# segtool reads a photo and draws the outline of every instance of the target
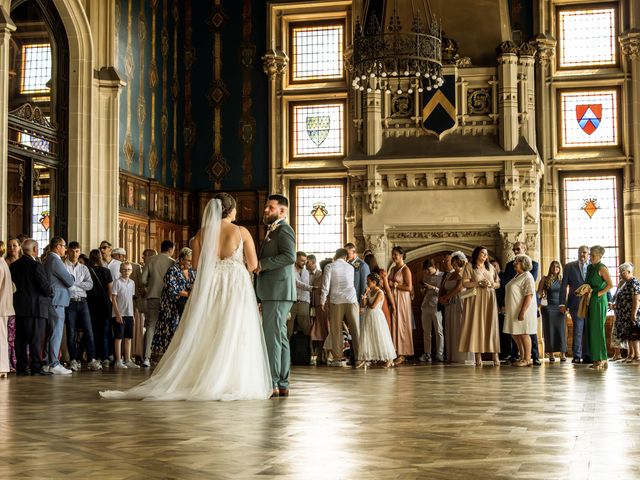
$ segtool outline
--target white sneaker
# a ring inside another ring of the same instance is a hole
[[[136,364],[133,360],[129,359],[128,360],[124,362],[124,365],[128,368],[140,369],[140,366]]]
[[[41,371],[45,373],[49,373],[50,371],[50,367],[48,365],[44,365],[41,367]]]
[[[114,368],[119,369],[126,369],[128,368],[125,364],[121,358],[120,360],[115,362],[114,367]]]
[[[431,357],[425,353],[419,358],[419,361],[422,363],[426,363],[431,361]]]
[[[102,365],[99,360],[93,359],[88,363],[88,365],[87,366],[90,371],[95,371],[102,370]]]
[[[310,359],[310,366],[316,366],[317,364],[317,356],[311,356]]]
[[[107,359],[106,359],[102,361],[102,368],[105,369],[109,368],[110,364],[110,361]]]
[[[49,371],[55,375],[62,375],[71,374],[72,372],[73,371],[66,368],[60,364],[59,364],[54,367],[49,367]]]
[[[76,361],[77,360],[72,360],[70,363],[70,370],[77,372],[81,370],[81,363]]]
[[[142,367],[143,367],[147,368],[151,366],[151,364],[149,358],[144,358],[144,359],[142,363]]]

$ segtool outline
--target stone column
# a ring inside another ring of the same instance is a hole
[[[518,62],[519,66],[520,88],[519,86],[522,110],[522,134],[533,149],[537,151],[536,138],[536,123],[535,100],[535,79],[534,62],[536,50],[532,44],[528,43],[523,43],[519,49],[519,57]]]
[[[633,160],[631,169],[632,173],[630,181],[625,183],[625,187],[629,189],[625,196],[625,236],[624,242],[626,247],[625,260],[637,263],[640,258],[640,241],[636,234],[640,229],[640,100],[640,29],[632,28],[619,36],[625,63],[625,68],[629,75],[626,81],[625,92],[628,97],[626,103],[628,107],[627,115],[628,123],[629,153]],[[636,12],[640,11],[637,0],[635,2]]]
[[[8,115],[9,59],[9,52],[11,33],[17,29],[9,15],[9,0],[3,0],[0,4],[0,238],[6,241],[8,233],[7,229],[8,177]]]
[[[381,100],[382,92],[373,90],[364,94],[366,122],[365,139],[366,153],[371,156],[377,154],[382,146],[382,102]]]
[[[506,151],[513,151],[517,146],[520,134],[519,132],[518,109],[518,86],[517,82],[518,68],[518,59],[517,55],[518,49],[514,43],[510,41],[506,41],[501,44],[498,49],[499,53],[498,62],[498,78],[499,84],[498,88],[499,110],[499,139],[501,147]]]
[[[278,186],[282,186],[279,174],[283,166],[283,157],[285,146],[283,146],[281,108],[278,108],[278,104],[282,102],[282,87],[283,77],[289,60],[286,54],[280,50],[270,50],[262,57],[264,72],[268,75],[269,81],[269,162],[270,169],[269,186],[272,193],[287,193],[283,191],[278,192]]]
[[[538,74],[536,80],[536,100],[538,104],[538,124],[537,135],[538,151],[543,163],[544,173],[542,183],[540,209],[540,227],[541,231],[540,244],[542,255],[540,259],[542,267],[546,267],[553,259],[560,259],[559,234],[559,203],[557,181],[557,172],[547,164],[551,157],[553,132],[550,105],[551,105],[550,64],[555,54],[556,40],[541,33],[536,38]]]

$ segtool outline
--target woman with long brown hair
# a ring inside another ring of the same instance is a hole
[[[404,248],[397,246],[392,249],[392,259],[394,263],[390,270],[388,277],[396,309],[392,325],[392,337],[395,349],[398,356],[395,362],[396,366],[404,363],[406,356],[410,356],[414,354],[412,333],[412,307],[411,294],[413,290],[412,275],[410,270],[404,261],[405,257]]]
[[[566,359],[567,344],[566,333],[566,317],[560,310],[560,294],[562,279],[562,268],[559,262],[555,260],[551,262],[547,275],[542,278],[539,284],[538,292],[541,302],[541,311],[545,346],[550,362],[555,362],[555,352],[560,352],[560,361],[565,363]]]

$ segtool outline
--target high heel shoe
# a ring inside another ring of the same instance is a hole
[[[0,374],[0,378],[8,378],[8,374],[5,372],[1,372]]]
[[[395,360],[395,365],[400,365],[404,363],[405,361],[405,356],[403,355],[399,355]]]
[[[477,367],[481,367],[483,366],[481,354],[476,354],[475,357],[475,366]]]
[[[366,366],[366,361],[361,361],[357,363],[355,368],[361,368]]]
[[[493,365],[499,367],[501,365],[499,357],[497,354],[494,354],[493,357]]]
[[[384,365],[384,368],[389,368],[394,366],[394,362],[391,360],[387,361],[386,361]]]

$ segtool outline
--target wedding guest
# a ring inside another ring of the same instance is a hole
[[[629,342],[622,338],[622,333],[625,326],[623,323],[628,323],[627,319],[615,314],[613,324],[611,330],[611,338],[610,345],[613,350],[613,354],[609,361],[627,360],[621,355],[621,350],[626,350],[630,352]],[[609,310],[616,311],[615,304],[621,291],[622,291],[626,283],[621,274],[615,295],[612,298],[608,305]],[[609,291],[607,295],[611,294]]]
[[[353,243],[347,243],[344,247],[347,251],[348,255],[347,259],[347,263],[351,265],[355,270],[354,281],[354,286],[356,290],[356,294],[360,299],[367,287],[367,278],[370,272],[369,267],[357,254],[356,247]]]
[[[619,321],[618,332],[620,339],[628,342],[628,353],[626,362],[631,362],[640,360],[640,283],[634,275],[634,266],[630,263],[623,263],[619,268],[620,276],[625,284],[620,287],[616,293],[614,305],[615,305],[616,322]]]
[[[310,365],[317,365],[318,359],[322,352],[322,347],[329,333],[329,319],[328,312],[324,311],[320,308],[321,302],[323,274],[323,269],[330,261],[325,260],[318,265],[315,255],[307,255],[306,269],[309,271],[309,282],[314,288],[311,294],[311,305],[310,314],[312,323],[310,332],[312,347]]]
[[[329,366],[344,366],[344,344],[342,324],[345,320],[352,339],[352,347],[354,358],[358,358],[359,322],[359,310],[354,281],[355,269],[346,262],[348,254],[347,249],[339,248],[335,252],[334,262],[327,265],[323,275],[322,293],[320,301],[321,309],[327,311],[327,299],[331,305],[329,312],[330,325],[329,332],[331,339],[331,353],[333,360]]]
[[[8,343],[10,367],[11,371],[15,371],[17,363],[15,348],[15,336],[16,332],[15,315],[10,315],[8,319],[7,329],[8,333]],[[18,238],[14,237],[8,238],[7,247],[7,252],[5,258],[6,263],[9,266],[23,255]]]
[[[112,348],[113,340],[111,325],[112,302],[111,302],[113,281],[110,270],[102,265],[101,252],[97,249],[92,249],[89,255],[88,269],[92,279],[93,284],[93,288],[87,292],[87,302],[92,323],[92,329],[94,333],[95,356],[102,361],[101,368],[108,368],[110,364],[109,356]]]
[[[535,282],[530,272],[532,267],[532,260],[527,255],[519,254],[514,258],[514,264],[516,276],[509,281],[505,288],[505,321],[504,328],[505,332],[511,334],[518,347],[520,361],[513,363],[518,367],[529,367],[533,365],[531,357],[531,334],[537,329],[537,310]]]
[[[161,244],[161,254],[147,258],[143,271],[142,277],[142,281],[146,288],[145,294],[147,311],[145,317],[144,359],[142,365],[144,367],[150,367],[150,362],[153,336],[154,337],[160,312],[161,295],[164,284],[164,278],[169,268],[176,263],[173,258],[175,248],[175,244],[170,240],[164,240]]]
[[[439,271],[432,259],[426,259],[423,263],[422,291],[423,295],[423,299],[421,305],[421,316],[423,331],[424,352],[420,359],[421,362],[432,362],[431,353],[432,327],[435,332],[436,342],[436,348],[435,361],[444,362],[444,339],[442,323],[442,315],[438,308],[438,295],[442,284],[443,272]]]
[[[541,312],[545,344],[545,348],[548,352],[549,362],[555,362],[555,357],[554,352],[560,352],[560,361],[565,363],[566,359],[567,344],[566,333],[566,316],[560,310],[560,293],[562,281],[562,269],[560,263],[554,260],[549,267],[548,274],[541,279],[538,290],[538,294],[541,300]]]
[[[514,264],[514,259],[506,264],[502,279],[506,289],[506,285],[517,275]],[[533,365],[539,366],[541,363],[539,356],[537,329],[536,332],[532,333],[531,337]],[[527,254],[528,247],[525,242],[516,241],[513,246],[512,250],[515,256],[522,254]],[[518,349],[515,341],[511,341],[511,362],[516,362],[518,358]],[[532,260],[532,268],[530,272],[534,279],[534,282],[537,281],[539,265],[535,260]]]
[[[152,349],[155,354],[163,355],[169,345],[178,326],[184,309],[195,281],[195,271],[192,266],[192,249],[185,247],[179,253],[178,262],[173,264],[167,271],[164,278],[164,286],[162,290],[160,306],[160,313],[152,343]]]
[[[46,257],[44,265],[53,293],[49,310],[49,324],[51,329],[51,333],[47,347],[47,358],[49,371],[54,374],[70,374],[73,372],[61,365],[59,361],[59,355],[62,342],[65,319],[65,311],[70,302],[70,288],[75,284],[75,278],[67,270],[62,261],[62,258],[65,254],[67,248],[66,241],[61,237],[55,236],[50,240],[49,247],[49,252]]]
[[[592,361],[590,368],[600,370],[608,368],[608,364],[607,360],[608,356],[605,337],[605,326],[608,303],[606,294],[613,286],[607,267],[600,261],[606,250],[601,246],[597,245],[590,248],[590,264],[587,268],[585,283],[591,287],[587,322],[588,326],[587,330],[588,334],[589,348]]]
[[[42,349],[49,310],[51,287],[44,267],[38,260],[38,243],[33,239],[28,238],[21,245],[23,255],[10,265],[11,278],[16,287],[13,299],[16,317],[16,337],[17,375],[50,375],[49,368],[45,369],[42,354]],[[26,354],[29,347],[30,355]]]
[[[9,268],[3,256],[6,250],[4,241],[0,241],[0,378],[6,378],[10,370],[8,332],[8,318],[15,315],[15,311],[13,305],[13,285]]]
[[[310,335],[311,323],[310,313],[311,297],[313,290],[313,285],[311,284],[309,272],[306,268],[307,256],[305,252],[299,251],[296,254],[296,261],[294,265],[294,271],[296,286],[296,292],[297,298],[296,302],[292,305],[287,323],[287,332],[289,339],[295,331],[300,331],[305,335]]]
[[[460,352],[475,352],[475,366],[482,367],[482,352],[489,352],[493,353],[493,365],[499,366],[499,341],[497,305],[495,291],[500,285],[497,273],[488,260],[488,252],[485,247],[479,246],[473,250],[471,261],[465,266],[462,275],[464,288],[476,288],[476,295],[468,297],[464,304],[464,320],[458,347]]]
[[[369,362],[384,362],[384,367],[387,368],[391,367],[396,354],[391,336],[384,316],[382,312],[382,305],[384,302],[384,293],[380,287],[381,283],[379,275],[375,273],[370,273],[367,278],[367,288],[364,293],[361,300],[361,305],[366,308],[360,331],[358,361],[357,368],[364,366]]]
[[[579,316],[579,310],[580,298],[574,292],[585,283],[588,263],[589,247],[584,245],[579,247],[578,252],[578,260],[567,263],[563,268],[563,278],[560,290],[560,312],[565,315],[568,309],[570,313],[573,325],[573,356],[572,363],[588,363],[590,360],[589,345],[587,340],[586,321],[584,317]]]
[[[81,359],[76,340],[77,326],[83,330],[83,343],[86,349],[89,370],[100,370],[102,366],[95,356],[95,343],[92,323],[87,298],[87,292],[93,288],[93,282],[89,268],[79,262],[80,250],[80,244],[74,241],[69,243],[68,256],[64,263],[67,270],[75,279],[74,283],[70,288],[70,302],[65,311],[66,322],[67,346],[70,358],[70,370],[75,371],[81,371]]]
[[[466,364],[474,361],[474,357],[472,353],[468,352],[460,352],[458,349],[459,340],[464,318],[464,300],[460,295],[464,290],[462,273],[467,261],[466,257],[463,252],[458,251],[451,254],[451,264],[453,268],[453,272],[446,273],[443,279],[442,286],[439,292],[439,303],[444,306],[444,312],[445,348],[448,362]]]
[[[115,282],[120,275],[120,266],[121,262],[112,256],[114,251],[111,243],[105,240],[100,243],[100,250],[102,258],[102,265],[110,270],[113,281]]]
[[[125,248],[115,248],[112,253],[112,257],[121,263],[128,260],[132,268],[131,279],[135,283],[134,304],[133,327],[133,335],[131,345],[131,353],[133,359],[137,356],[143,357],[144,349],[144,327],[142,315],[142,311],[144,307],[144,285],[142,279],[142,269],[141,265],[131,260],[127,259],[127,254]]]
[[[385,294],[382,309],[386,319],[389,330],[391,331],[392,320],[392,316],[395,310],[395,305],[389,282],[388,274],[385,269],[381,268],[378,263],[376,258],[372,252],[364,256],[365,263],[368,264],[371,273],[377,273],[382,281],[380,286]]]
[[[120,277],[113,282],[112,291],[112,326],[114,334],[114,346],[115,368],[121,369],[136,368],[141,368],[131,359],[131,342],[133,335],[133,320],[134,310],[133,299],[135,291],[135,284],[130,277],[133,270],[131,264],[127,261],[123,261],[120,266]]]
[[[511,358],[510,358],[512,342],[511,336],[503,332],[504,322],[505,298],[505,293],[504,272],[501,264],[499,260],[493,258],[490,262],[498,274],[498,276],[500,283],[500,287],[496,289],[496,298],[498,309],[498,321],[500,333],[500,358],[503,363],[511,363]]]
[[[392,249],[392,255],[393,265],[389,273],[389,281],[391,288],[395,306],[396,306],[392,324],[392,338],[394,343],[394,347],[398,356],[395,361],[396,366],[405,362],[406,356],[410,356],[414,354],[413,343],[411,295],[413,291],[412,275],[410,270],[405,263],[405,253],[403,247],[397,246]]]

